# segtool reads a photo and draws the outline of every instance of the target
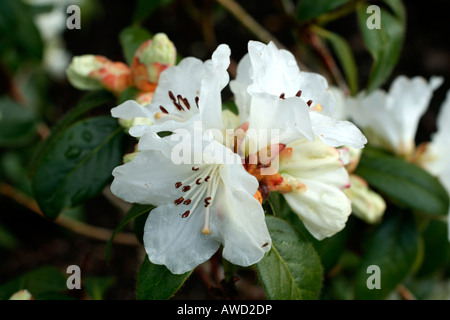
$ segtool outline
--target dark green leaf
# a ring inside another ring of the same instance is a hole
[[[335,33],[317,27],[312,29],[315,33],[329,41],[343,69],[348,84],[352,95],[356,94],[358,91],[358,75],[356,63],[354,58],[353,53],[349,45],[345,39],[339,35]]]
[[[40,163],[43,157],[59,138],[60,135],[71,125],[77,120],[78,120],[89,111],[98,107],[104,107],[107,102],[111,101],[112,97],[111,94],[105,91],[92,91],[83,96],[75,107],[60,120],[52,129],[51,135],[47,139],[42,142],[34,156],[32,157],[29,170],[30,178],[34,176],[36,168]]]
[[[422,234],[424,253],[421,266],[417,272],[417,277],[426,277],[440,270],[445,264],[450,256],[450,244],[448,241],[448,232],[447,225],[445,222],[433,220],[429,220],[429,223]]]
[[[319,294],[322,282],[322,268],[319,258],[312,245],[298,232],[286,222],[278,218],[271,216],[266,216],[266,222],[272,238],[272,248],[256,266],[263,286],[269,299],[278,300],[304,300],[317,299]]]
[[[124,132],[115,119],[106,116],[86,119],[76,123],[60,134],[41,159],[34,176],[32,186],[34,195],[41,209],[47,217],[54,219],[58,216],[62,209],[80,204],[99,193],[111,179],[111,173],[115,166],[120,164],[122,157],[121,144]]]
[[[140,216],[150,212],[154,207],[155,206],[147,205],[134,204],[132,208],[127,212],[119,224],[115,229],[106,245],[105,252],[105,257],[106,261],[109,261],[111,252],[111,248],[113,240],[117,233],[121,232],[125,226],[129,223],[134,219],[138,218]]]
[[[368,5],[361,5],[358,10],[358,15],[359,23],[364,42],[374,61],[366,90],[369,92],[383,85],[390,75],[398,61],[403,43],[405,31],[405,26],[399,18],[394,16],[386,10],[380,8],[380,28],[369,29],[367,25],[368,20],[373,15],[366,12]]]
[[[137,280],[137,284],[136,295],[138,300],[166,300],[172,297],[180,288],[187,279],[191,275],[192,271],[179,275],[173,274],[163,265],[158,265],[151,263],[147,257],[146,257],[143,262],[140,269]]]
[[[386,196],[400,205],[429,214],[445,215],[448,211],[449,201],[448,195],[446,191],[435,177],[431,176],[428,172],[413,164],[398,158],[377,152],[373,152],[369,149],[364,151],[355,173],[363,178],[373,187]]]
[[[0,147],[19,147],[28,142],[34,137],[36,136],[36,119],[34,114],[28,109],[18,104],[14,101],[8,98],[0,98]]]
[[[141,44],[145,41],[152,38],[152,34],[145,29],[137,26],[131,26],[122,30],[119,35],[119,40],[121,44],[122,48],[127,64],[131,66],[133,59],[134,54]]]
[[[137,3],[136,7],[134,12],[133,19],[132,19],[134,23],[143,21],[153,13],[159,8],[166,6],[173,2],[173,0],[154,0],[150,1],[146,0],[138,0]]]
[[[413,216],[409,214],[397,213],[385,217],[381,225],[377,228],[369,241],[362,258],[360,266],[357,272],[356,279],[355,298],[373,300],[386,298],[398,285],[402,283],[412,270],[418,254],[419,246],[419,235],[415,226]],[[380,289],[375,288],[369,289],[368,284],[376,284],[378,274],[379,276]],[[371,265],[379,267],[379,274],[375,271],[368,269]]]
[[[350,0],[300,0],[297,10],[297,17],[299,21],[305,21],[310,20],[319,16],[324,13],[331,11],[343,5]]]

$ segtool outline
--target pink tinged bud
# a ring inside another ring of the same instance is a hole
[[[143,105],[147,105],[151,103],[154,93],[155,92],[140,92],[137,96],[135,100],[140,104]]]
[[[128,66],[121,62],[114,62],[102,56],[88,55],[74,57],[66,72],[69,82],[75,87],[82,90],[95,90],[104,88],[118,95],[131,85],[131,72]]]
[[[153,38],[143,42],[136,52],[134,56],[131,69],[132,73],[133,82],[136,87],[143,91],[149,92],[153,92],[155,89],[162,71],[175,64],[176,60],[176,48],[166,35],[162,33],[158,33]]]
[[[33,300],[33,297],[29,291],[25,289],[23,289],[13,294],[9,299],[10,300]]]

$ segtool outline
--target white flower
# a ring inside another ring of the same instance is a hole
[[[262,206],[254,197],[258,187],[257,180],[246,172],[240,161],[240,157],[208,135],[203,141],[204,150],[197,150],[192,143],[190,158],[195,159],[199,151],[203,162],[199,164],[186,163],[174,164],[173,159],[173,151],[177,144],[178,134],[163,138],[152,132],[148,132],[141,137],[136,157],[131,161],[113,170],[114,179],[110,190],[117,196],[129,202],[155,205],[146,222],[144,233],[144,245],[149,258],[154,264],[164,264],[175,274],[185,273],[208,259],[223,245],[222,256],[235,265],[248,266],[259,261],[270,248],[271,240],[265,222]],[[226,162],[217,154],[226,154],[228,158],[234,158],[234,163]]]
[[[415,137],[419,121],[426,110],[431,99],[433,91],[439,87],[443,80],[441,77],[432,77],[428,83],[423,77],[416,77],[409,79],[404,76],[399,76],[393,82],[388,93],[380,89],[366,95],[363,91],[355,98],[349,99],[348,104],[352,120],[361,128],[368,137],[371,144],[388,149],[396,154],[404,156],[409,156],[414,152],[415,146]]]
[[[157,88],[149,105],[143,106],[131,99],[112,109],[112,115],[117,118],[132,119],[137,117],[150,118],[154,124],[150,126],[136,126],[129,132],[132,136],[139,137],[149,130],[157,132],[164,131],[172,131],[177,128],[190,126],[196,121],[201,121],[210,128],[223,128],[222,118],[216,116],[222,110],[221,91],[228,83],[229,77],[227,71],[230,61],[230,48],[226,45],[220,45],[212,55],[212,59],[204,62],[193,57],[184,58],[178,65],[170,67],[161,73]]]
[[[343,229],[351,212],[351,203],[347,196],[343,193],[343,189],[349,187],[349,176],[341,160],[339,150],[324,144],[321,140],[317,139],[313,142],[303,139],[287,145],[285,150],[280,154],[279,172],[283,180],[281,187],[284,196],[289,205],[302,221],[310,233],[319,240],[329,237]]]
[[[280,50],[271,42],[267,45],[254,41],[250,41],[248,47],[249,53],[239,62],[236,79],[230,82],[230,86],[235,96],[238,109],[243,121],[248,120],[251,127],[253,122],[269,121],[277,127],[283,125],[288,128],[301,127],[301,132],[306,139],[313,140],[316,135],[327,145],[335,147],[345,145],[362,148],[367,141],[358,128],[350,122],[337,120],[329,116],[334,112],[335,104],[333,96],[328,89],[328,83],[324,77],[315,73],[300,71],[293,55],[285,50]],[[289,107],[280,106],[279,100],[289,101]],[[261,120],[266,114],[273,118]],[[273,116],[274,112],[280,116]],[[302,112],[298,115],[294,114]]]
[[[431,141],[423,145],[424,150],[418,150],[423,154],[419,154],[417,162],[433,175],[437,177],[450,196],[450,125],[449,127],[450,119],[450,91],[448,91],[446,98],[440,109],[437,120],[437,131],[431,136]],[[449,226],[448,237],[450,242],[450,221],[447,226]],[[450,207],[447,218],[450,216]]]

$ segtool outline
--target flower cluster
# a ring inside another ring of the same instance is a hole
[[[131,127],[128,133],[138,139],[137,149],[131,160],[114,169],[111,191],[125,201],[156,206],[149,215],[144,230],[144,245],[150,262],[166,265],[171,272],[178,274],[184,273],[207,261],[222,245],[222,256],[231,263],[242,266],[249,266],[259,261],[271,248],[271,238],[266,225],[262,203],[272,191],[281,193],[312,235],[319,240],[333,235],[343,229],[351,212],[351,202],[343,191],[351,184],[342,147],[362,149],[367,141],[359,129],[349,121],[332,118],[336,102],[325,78],[318,74],[300,70],[294,57],[290,52],[277,48],[273,43],[265,44],[250,40],[247,53],[238,64],[236,78],[230,81],[228,71],[231,52],[228,46],[223,44],[216,49],[210,60],[204,62],[192,57],[185,58],[176,65],[161,72],[151,102],[145,106],[131,99],[112,109],[112,115],[124,121],[140,118],[149,120]],[[228,84],[234,96],[238,114],[223,110],[222,91]]]

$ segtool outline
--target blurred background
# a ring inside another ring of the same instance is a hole
[[[107,263],[104,256],[106,242],[83,235],[35,214],[27,172],[28,161],[37,142],[43,139],[63,115],[73,108],[85,93],[71,86],[66,79],[65,70],[73,57],[85,54],[103,55],[114,61],[126,61],[119,36],[122,30],[132,25],[140,25],[153,34],[164,31],[174,43],[180,57],[193,56],[203,60],[208,59],[218,44],[225,43],[231,47],[233,61],[229,73],[234,76],[236,64],[246,52],[248,40],[265,41],[234,15],[228,1],[199,0],[121,1],[91,0],[66,1],[34,0],[0,0],[0,103],[5,103],[5,96],[23,106],[24,111],[16,116],[20,121],[6,140],[2,138],[3,130],[0,126],[0,181],[2,185],[0,197],[0,286],[24,274],[37,270],[42,273],[42,282],[49,278],[45,285],[64,286],[66,277],[65,270],[70,265],[80,266],[86,289],[63,293],[64,297],[98,299],[135,299],[136,276],[144,254],[141,246],[117,243],[113,245],[111,260]],[[428,111],[422,119],[417,136],[418,142],[426,141],[435,129],[436,115],[450,85],[450,48],[448,18],[449,2],[444,0],[416,1],[409,0],[404,2],[406,10],[406,33],[399,61],[383,86],[386,90],[395,77],[402,74],[411,77],[418,75],[428,79],[434,74],[445,77],[444,84],[435,92]],[[340,71],[341,66],[332,49],[320,54],[320,47],[312,45],[311,35],[308,31],[308,22],[300,24],[295,20],[295,10],[299,1],[248,0],[239,2],[246,14],[250,16],[279,43],[294,53],[303,66],[326,76],[332,84],[337,85],[335,74],[329,71],[329,58]],[[68,216],[93,226],[114,230],[122,219],[126,204],[113,202],[106,191],[84,205],[63,213]],[[340,35],[348,41],[357,64],[359,88],[365,88],[372,63],[371,55],[365,48],[358,25],[357,16],[352,12],[328,23],[326,28]],[[221,297],[220,293],[210,290],[202,274],[195,273],[174,298],[212,299]],[[250,272],[243,276],[241,298],[264,298],[264,292],[255,285],[255,275]],[[81,29],[68,29],[65,22],[69,16],[65,9],[73,3],[81,8]],[[132,233],[132,226],[126,226],[125,231]],[[225,100],[232,96],[226,91]]]

